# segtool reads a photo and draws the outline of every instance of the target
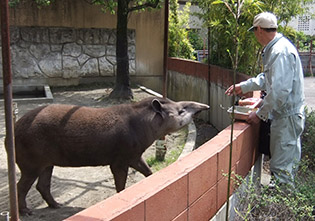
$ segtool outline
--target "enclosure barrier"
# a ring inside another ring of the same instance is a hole
[[[66,219],[68,221],[84,221],[113,220],[117,221],[136,220],[162,221],[170,220],[177,221],[182,220],[201,221],[211,219],[224,204],[227,197],[227,177],[223,175],[228,174],[229,158],[229,151],[231,127],[229,125],[216,136],[191,153],[165,168],[144,179],[121,192],[109,198]],[[169,78],[178,74],[185,76],[190,79],[182,86],[193,99],[197,101],[204,101],[205,97],[200,97],[201,100],[197,99],[196,94],[200,92],[201,85],[191,91],[188,90],[190,86],[189,82],[193,83],[194,79],[198,82],[202,84],[210,79],[210,93],[215,91],[216,95],[221,94],[226,86],[231,84],[232,72],[212,65],[209,79],[208,68],[200,63],[171,58],[168,60],[169,74]],[[244,122],[236,122],[234,125],[232,170],[235,174],[246,176],[258,157],[257,146],[258,148],[258,135],[259,129],[258,125],[250,125]],[[218,110],[222,112],[209,114],[211,119],[219,116],[223,118],[226,111],[216,107],[211,108],[211,112]],[[176,94],[170,94],[172,87],[178,87],[174,84],[168,88],[169,97],[176,97],[180,99],[180,93]],[[220,103],[216,96],[215,101],[210,98],[210,103]],[[238,81],[247,78],[242,75],[238,75]],[[230,193],[233,194],[234,189],[232,184]],[[170,84],[175,81],[170,80]],[[211,98],[215,97],[210,94]],[[229,102],[226,100],[224,104]]]

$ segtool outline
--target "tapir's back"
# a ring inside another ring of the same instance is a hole
[[[122,114],[117,112],[124,110],[129,112],[133,111],[126,106],[120,111],[117,107],[107,108],[96,108],[67,105],[59,105],[55,104],[37,108],[25,114],[16,124],[15,131],[15,137],[17,157],[17,162],[27,159],[38,159],[54,165],[65,166],[104,165],[109,164],[113,154],[122,147],[126,145],[123,136],[129,133],[125,125],[127,115]]]

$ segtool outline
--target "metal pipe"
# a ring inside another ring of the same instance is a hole
[[[0,220],[6,221],[10,221],[10,219],[9,212],[7,211],[2,212],[0,213],[0,217],[4,217],[5,219],[0,218],[2,219]]]
[[[168,66],[168,39],[169,17],[169,0],[165,0],[165,4],[164,23],[164,48],[163,67],[163,97],[167,97],[168,78],[167,76]]]
[[[17,201],[16,174],[15,161],[15,155],[14,132],[13,121],[12,82],[11,64],[10,49],[10,43],[9,20],[9,13],[8,0],[1,0],[1,33],[2,45],[2,49],[3,83],[4,103],[5,107],[5,119],[6,133],[5,144],[7,152],[8,164],[9,191],[10,199],[10,208],[11,220],[15,221],[19,220],[18,206]]]
[[[313,78],[313,73],[312,58],[313,44],[313,40],[311,40],[310,49],[310,53],[309,57],[310,55],[309,59],[308,64],[310,68],[310,73]]]
[[[211,58],[210,51],[210,36],[211,38],[210,31],[210,26],[208,26],[207,33],[207,37],[208,53],[208,58],[207,56],[208,64],[208,105],[211,106],[210,103],[211,105],[211,95],[210,97],[211,93],[211,71],[210,56]],[[208,121],[210,124],[211,120],[211,114],[209,110],[208,112]]]

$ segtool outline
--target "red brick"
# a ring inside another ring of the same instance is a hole
[[[236,121],[234,125],[234,135],[237,135],[241,133],[245,130],[250,127],[250,124],[249,124],[244,121]]]
[[[198,149],[204,146],[205,145],[210,146],[209,149],[211,148],[217,152],[221,151],[220,150],[225,148],[230,142],[230,130],[224,129],[226,130],[221,131],[218,135],[214,137],[210,140],[204,144],[200,147]]]
[[[228,87],[233,84],[233,71],[229,70],[230,69],[221,68],[221,78],[220,85],[227,88]]]
[[[216,186],[213,187],[213,188],[209,190],[198,199],[194,204],[190,206],[188,215],[189,219],[187,220],[198,221],[204,221],[202,220],[208,221],[215,214],[217,210],[216,199]]]
[[[253,165],[255,161],[255,155],[253,151],[249,151],[243,156],[242,157],[238,163],[237,161],[236,167],[237,165],[236,170],[237,174],[242,176],[244,177],[246,176]]]
[[[196,63],[194,62],[189,61],[191,60],[184,60],[183,63],[184,61],[185,73],[188,75],[195,76],[196,74]]]
[[[175,218],[171,221],[188,221],[188,210],[187,209]]]
[[[228,144],[224,149],[219,152],[218,153],[218,171],[217,169],[218,176],[217,174],[218,180],[222,179],[223,175],[228,173],[229,164],[230,152],[230,147]]]
[[[195,72],[196,77],[198,77],[202,79],[209,80],[208,77],[209,79],[208,72],[208,65],[204,64],[198,64],[200,65],[196,65],[196,74]]]
[[[235,165],[237,161],[239,161],[241,157],[242,153],[241,154],[241,150],[243,150],[242,145],[242,141],[244,136],[242,134],[236,137],[238,138],[233,141],[232,159],[232,164]]]
[[[218,68],[217,66],[211,65],[210,68],[210,81],[211,83],[215,83],[216,84],[218,80],[219,76],[220,72],[219,74]]]
[[[227,193],[228,177],[227,178],[228,171],[226,174],[223,178],[218,181],[217,186],[217,204],[218,208],[222,207],[222,206],[226,201],[227,197]],[[231,181],[230,186],[230,195],[232,195],[234,187],[233,189],[234,182],[232,181],[235,179],[235,175],[236,167],[232,167]]]
[[[136,221],[134,220],[140,221],[144,221],[145,214],[144,209],[144,203],[142,203],[130,209],[115,217],[112,221]]]
[[[186,165],[180,161],[176,161],[176,162],[144,179],[121,192],[121,198],[127,201],[132,199],[133,204],[139,202],[137,201],[145,200],[149,198],[165,188],[166,187],[171,184],[178,181],[178,180],[187,175],[186,168],[184,168],[191,165]]]
[[[198,166],[188,174],[189,180],[189,205],[193,203],[198,198],[203,194],[213,187],[216,184],[217,180],[217,155],[213,155],[213,156]]]
[[[178,216],[182,212],[187,208],[188,204],[188,176],[185,176],[170,184],[160,191],[145,201],[146,220],[154,221],[167,220],[171,220]]]
[[[116,195],[98,203],[66,219],[66,221],[74,221],[97,220],[110,220],[119,214],[120,214],[125,211],[126,208],[130,208],[130,203],[123,200],[122,200],[118,197],[118,193]]]

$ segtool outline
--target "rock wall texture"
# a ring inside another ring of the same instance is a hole
[[[69,28],[47,27],[12,27],[10,31],[11,45],[12,73],[14,79],[30,79],[57,78],[66,79],[88,77],[98,77],[115,76],[116,70],[116,34],[114,29],[79,29]],[[131,76],[135,74],[135,52],[136,48],[135,41],[135,30],[128,30],[129,60],[130,72]],[[0,65],[2,66],[2,55],[0,55]],[[0,72],[2,77],[2,67]]]

